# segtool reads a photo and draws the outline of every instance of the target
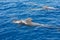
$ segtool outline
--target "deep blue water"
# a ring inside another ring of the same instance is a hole
[[[22,0],[18,2],[0,2],[0,40],[60,40],[60,0],[29,0],[25,1],[27,0],[23,1]],[[52,25],[52,27],[41,27],[37,26],[37,27],[32,26],[20,25],[12,23],[13,20],[17,20],[29,18],[29,17],[33,19],[33,20],[31,21],[36,22],[43,24]],[[31,10],[35,8],[39,8],[45,5],[52,6],[52,7],[59,8],[58,10]]]

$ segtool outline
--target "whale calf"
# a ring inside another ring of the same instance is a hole
[[[24,24],[30,26],[46,26],[46,25],[34,22],[33,23],[31,18],[28,18],[24,20],[14,20],[13,23],[20,24]]]

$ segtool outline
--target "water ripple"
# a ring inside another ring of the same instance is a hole
[[[53,1],[55,0],[48,0],[47,1],[45,0],[40,1],[42,0],[36,0],[38,1],[34,0],[33,1],[31,0],[30,1],[16,2],[4,2],[6,3],[2,2],[4,3],[0,2],[0,40],[59,40],[60,38],[59,39],[60,35],[60,17],[59,19],[60,15],[60,6],[59,4],[60,2],[57,0]],[[39,27],[40,26],[34,27],[29,26],[14,24],[11,22],[14,20],[18,20],[27,18],[30,17],[34,20],[31,21],[36,22],[46,25],[44,24],[47,24],[49,26],[49,25],[53,27]],[[41,6],[44,6],[45,5],[54,7],[59,8],[59,10],[31,10],[33,9],[37,8],[36,9],[43,7]]]

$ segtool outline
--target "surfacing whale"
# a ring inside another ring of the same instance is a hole
[[[48,6],[44,6],[41,8],[49,10],[54,10],[58,8]]]
[[[43,6],[40,8],[35,8],[30,10],[57,10],[58,8],[47,6]]]
[[[28,18],[24,20],[14,20],[13,23],[22,24],[24,24],[30,26],[46,26],[46,25],[33,22],[32,23],[32,19],[30,18]]]

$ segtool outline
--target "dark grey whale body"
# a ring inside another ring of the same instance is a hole
[[[32,19],[30,18],[28,18],[24,20],[14,20],[13,23],[22,24],[24,24],[30,26],[46,26],[43,24],[41,24],[33,22],[32,23]]]

